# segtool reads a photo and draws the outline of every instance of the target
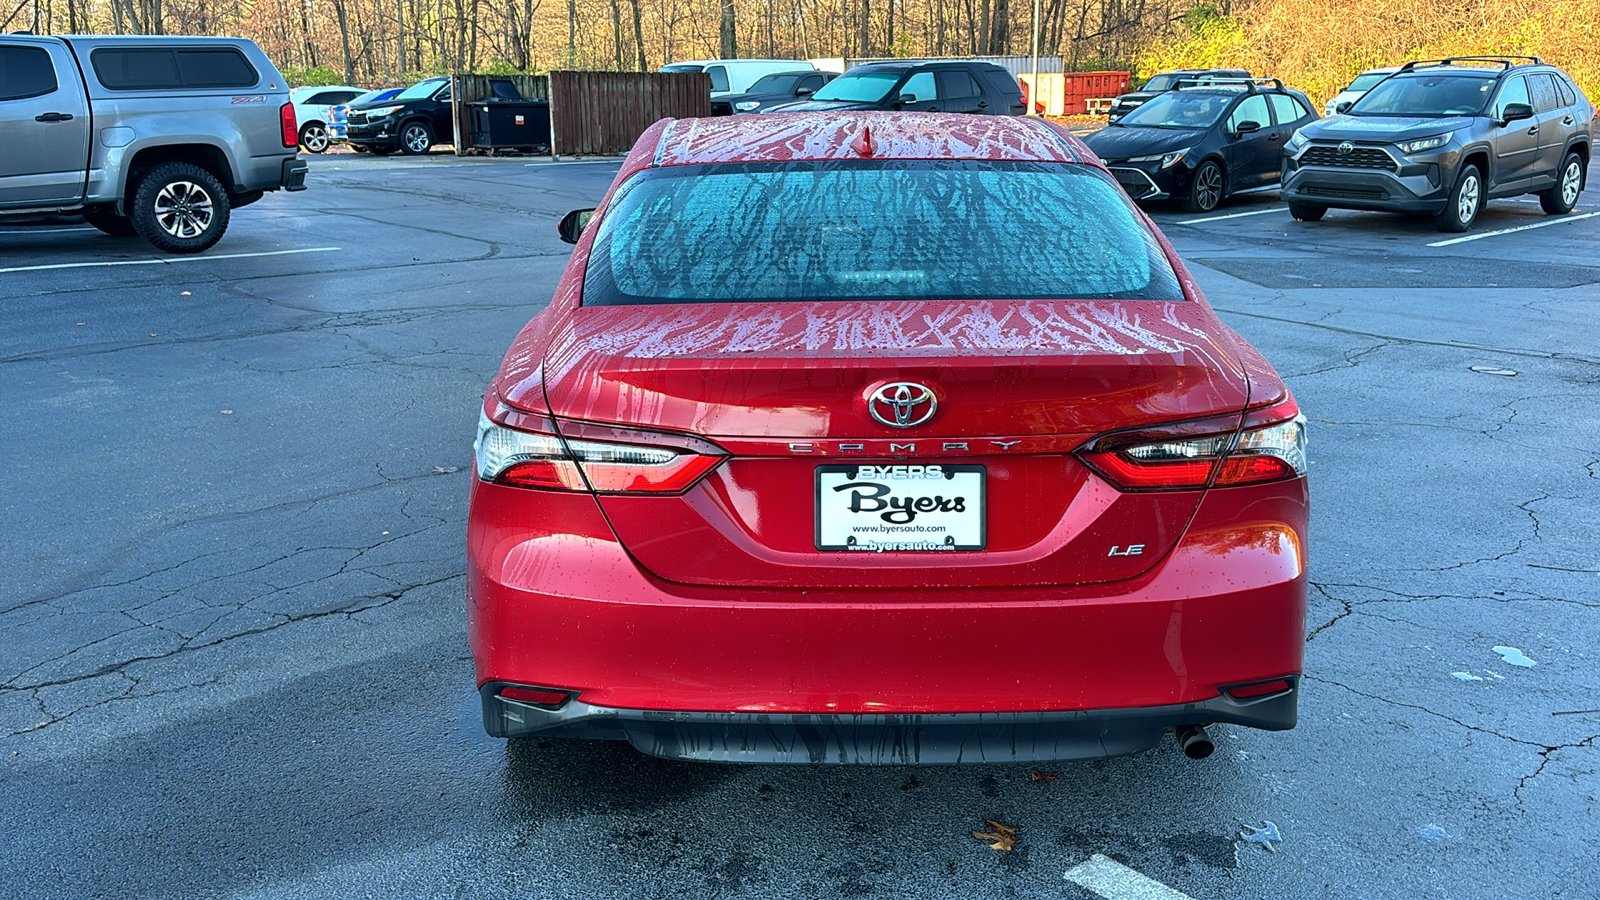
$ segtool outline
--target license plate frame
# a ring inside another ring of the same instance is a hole
[[[820,552],[978,552],[987,548],[987,467],[979,464],[916,463],[882,463],[821,464],[814,467],[814,546]],[[843,487],[852,483],[868,484],[888,489],[858,498]],[[934,498],[931,509],[918,508],[917,499]],[[867,526],[883,529],[870,537],[856,530]],[[901,519],[909,512],[914,514],[902,521],[882,518],[885,512]],[[912,505],[903,509],[892,501],[909,500]],[[872,508],[850,509],[866,501],[874,503]],[[959,498],[960,508],[950,509]]]

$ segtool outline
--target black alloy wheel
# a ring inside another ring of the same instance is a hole
[[[1215,160],[1208,160],[1197,169],[1193,177],[1189,194],[1183,203],[1184,209],[1190,212],[1212,212],[1219,204],[1223,195],[1225,179],[1221,166]]]
[[[1561,215],[1569,213],[1576,207],[1579,196],[1583,188],[1584,174],[1583,159],[1576,153],[1569,153],[1564,160],[1558,173],[1557,182],[1554,186],[1538,195],[1543,210],[1548,214]]]

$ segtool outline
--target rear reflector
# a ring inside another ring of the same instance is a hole
[[[544,706],[557,707],[570,700],[573,696],[571,692],[538,688],[531,688],[510,686],[502,688],[499,692],[499,696],[507,699]]]
[[[1291,397],[1282,402],[1241,416],[1233,415],[1111,433],[1097,438],[1078,451],[1079,458],[1114,485],[1126,491],[1202,489],[1209,485],[1234,486],[1284,480],[1306,473],[1304,420]]]

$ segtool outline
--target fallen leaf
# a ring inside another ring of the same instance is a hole
[[[459,467],[448,467],[435,465],[432,468],[434,474],[449,474],[457,472]]]
[[[971,831],[973,837],[988,842],[991,849],[1003,852],[1010,852],[1020,839],[1016,834],[1020,826],[1012,826],[993,820],[985,820],[986,824],[992,829],[988,832]]]
[[[1030,774],[1031,780],[1035,783],[1040,783],[1053,781],[1057,779],[1061,773],[1059,771],[1043,772],[1034,769]]]

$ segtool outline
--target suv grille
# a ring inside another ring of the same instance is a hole
[[[347,114],[347,125],[363,125],[367,124],[367,116],[365,112],[352,111]]]
[[[1337,168],[1374,169],[1396,172],[1399,166],[1391,156],[1383,150],[1375,148],[1357,147],[1347,154],[1341,154],[1336,146],[1313,146],[1305,151],[1300,160],[1300,165],[1305,166],[1311,165]]]
[[[1306,185],[1300,189],[1302,193],[1309,195],[1349,199],[1372,200],[1383,200],[1388,196],[1384,191],[1326,187],[1315,185]]]

